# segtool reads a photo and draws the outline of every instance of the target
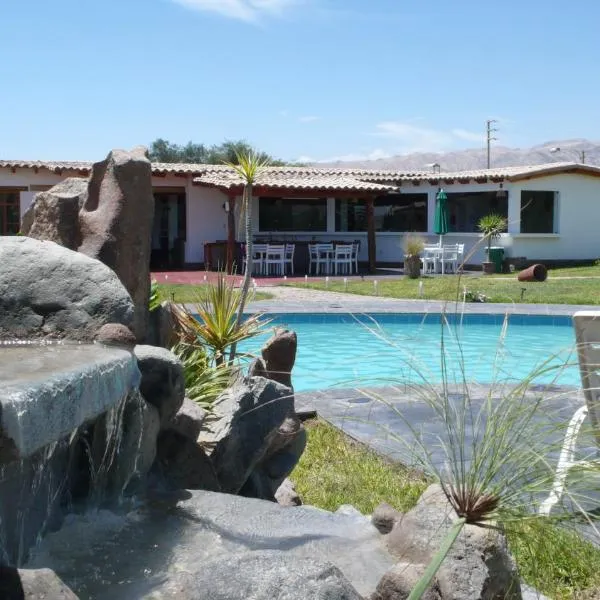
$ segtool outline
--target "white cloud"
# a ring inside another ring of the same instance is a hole
[[[457,128],[446,131],[423,127],[410,122],[386,121],[376,125],[375,135],[390,138],[399,144],[399,149],[402,153],[423,152],[441,152],[453,149],[465,141],[483,143],[483,135]]]
[[[286,118],[288,117],[290,113],[289,110],[285,109],[279,111],[279,116]]]
[[[320,120],[320,117],[311,115],[307,115],[309,116],[302,116],[298,118],[299,122],[304,123],[309,123],[314,122]]]
[[[300,0],[172,0],[175,2],[188,8],[203,11],[217,13],[226,17],[242,20],[249,22],[255,22],[259,20],[261,16],[279,16],[287,9],[295,4]]]
[[[341,161],[345,162],[350,161],[355,162],[360,161],[390,158],[393,154],[382,149],[376,149],[369,152],[361,153],[352,153],[341,155],[319,160],[318,162],[322,162],[327,163]]]

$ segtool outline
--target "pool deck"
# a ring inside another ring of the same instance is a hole
[[[288,313],[431,313],[447,312],[452,313],[485,314],[503,314],[569,316],[580,310],[591,310],[600,311],[600,306],[588,305],[526,304],[502,303],[459,303],[447,301],[419,300],[410,300],[385,297],[367,296],[319,290],[280,286],[273,286],[264,290],[275,297],[249,303],[245,312]]]

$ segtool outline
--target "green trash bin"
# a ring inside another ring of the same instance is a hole
[[[495,264],[495,273],[502,273],[503,269],[504,253],[504,247],[496,247],[492,246],[489,251],[488,260]]]

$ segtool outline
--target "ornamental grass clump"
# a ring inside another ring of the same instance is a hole
[[[505,317],[495,355],[488,358],[491,384],[485,386],[468,380],[460,343],[461,315],[451,319],[442,313],[440,332],[440,383],[432,383],[436,378],[430,373],[421,371],[405,347],[399,346],[399,370],[410,371],[410,380],[395,382],[413,402],[419,402],[430,416],[417,425],[405,416],[403,402],[394,402],[375,392],[360,390],[375,401],[388,407],[386,422],[391,423],[400,419],[410,435],[401,435],[396,426],[377,423],[387,437],[403,446],[407,464],[420,468],[427,477],[440,485],[455,514],[452,524],[422,578],[409,596],[410,600],[420,598],[428,587],[466,524],[504,531],[512,545],[519,545],[521,556],[529,549],[524,539],[543,524],[565,531],[576,528],[577,523],[584,522],[595,531],[595,518],[585,507],[599,486],[587,476],[574,478],[565,488],[564,501],[547,517],[538,513],[542,503],[552,492],[556,459],[562,448],[565,431],[571,414],[565,410],[565,398],[574,393],[559,386],[559,379],[563,369],[578,364],[573,351],[567,358],[551,356],[519,382],[502,371],[502,358],[507,351],[505,340],[509,325],[509,315]],[[395,345],[378,326],[367,325],[374,334]],[[531,560],[528,575],[534,580],[535,560]],[[439,425],[437,429],[429,426],[432,421]],[[350,408],[346,419],[353,420]]]

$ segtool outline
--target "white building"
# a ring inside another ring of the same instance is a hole
[[[572,163],[552,163],[544,165],[448,173],[379,171],[370,170],[291,167],[271,167],[261,175],[254,190],[254,218],[256,239],[304,242],[310,241],[361,240],[361,261],[383,265],[403,262],[402,239],[409,232],[419,232],[430,242],[438,241],[433,230],[436,195],[441,186],[447,192],[451,231],[445,238],[447,243],[465,243],[465,256],[472,254],[467,262],[474,264],[483,261],[483,250],[476,224],[480,217],[491,212],[503,214],[508,218],[508,230],[495,244],[504,246],[507,256],[545,262],[591,260],[600,257],[600,167]],[[225,166],[189,164],[153,164],[153,182],[156,202],[153,241],[153,268],[168,268],[182,262],[191,267],[198,267],[212,257],[213,264],[224,261],[226,241],[233,247],[242,186],[235,173]],[[18,233],[20,218],[37,192],[45,190],[67,177],[88,177],[92,163],[74,162],[0,161],[0,235]]]

